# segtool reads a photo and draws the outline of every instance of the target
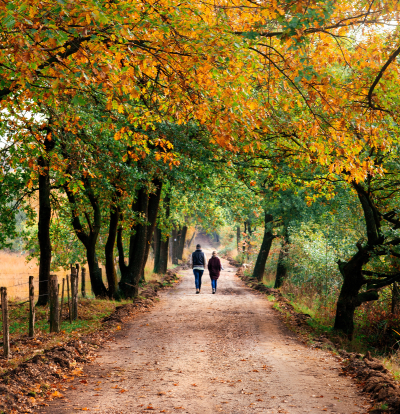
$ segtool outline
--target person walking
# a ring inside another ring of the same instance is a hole
[[[217,281],[220,275],[220,271],[223,270],[220,259],[219,258],[216,251],[212,251],[212,256],[208,262],[208,268],[211,280],[212,290],[212,294],[215,294],[216,292],[217,285]]]
[[[190,262],[195,278],[196,294],[199,294],[201,289],[202,278],[205,268],[207,264],[207,259],[205,254],[201,249],[201,245],[197,243],[196,247],[196,251],[191,254],[190,258]]]

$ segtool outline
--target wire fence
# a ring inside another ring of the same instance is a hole
[[[59,332],[65,294],[68,305],[68,314],[70,323],[78,318],[78,302],[79,282],[80,280],[81,296],[86,296],[86,269],[81,267],[81,276],[79,279],[79,266],[71,267],[71,272],[61,279],[56,274],[50,275],[50,279],[44,280],[34,280],[34,276],[29,276],[29,282],[0,287],[2,317],[3,337],[3,353],[5,358],[10,358],[10,321],[8,309],[10,305],[21,305],[29,301],[29,321],[28,336],[33,338],[35,335],[35,302],[40,298],[46,297],[45,301],[38,301],[49,305],[49,326],[50,332]],[[18,301],[9,301],[9,292],[16,287],[20,288],[26,286],[27,290],[26,294],[18,295]],[[46,283],[47,285],[39,289],[39,283]]]
[[[8,291],[8,300],[13,301],[19,302],[25,300],[29,295],[29,282],[26,282],[31,274],[27,273],[17,274],[7,273],[9,274],[0,274],[0,286],[7,287]],[[36,276],[34,279],[35,294],[35,298],[38,299],[39,297],[39,289],[45,284],[49,282],[49,280],[39,280]],[[87,271],[85,271],[85,277],[86,295],[92,298],[92,293],[89,275]],[[69,273],[67,272],[58,272],[57,275],[59,279],[66,278]],[[79,292],[79,296],[82,297],[80,290]],[[19,282],[15,282],[16,279]]]

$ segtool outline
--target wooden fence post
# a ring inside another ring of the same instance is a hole
[[[86,268],[84,267],[82,267],[81,272],[81,294],[84,299],[86,296],[86,285],[85,281],[86,275]]]
[[[58,280],[57,275],[50,275],[49,284],[49,293],[50,315],[50,333],[55,332],[59,332],[59,313],[58,290]]]
[[[60,326],[61,328],[62,318],[63,305],[64,295],[64,290],[65,282],[65,278],[63,278],[62,281],[62,289],[61,294],[60,311],[60,316],[59,320]]]
[[[76,269],[76,268],[71,267],[71,290],[72,304],[71,308],[72,312],[72,320],[76,320],[78,316],[78,300],[77,296],[78,290],[78,281]]]
[[[34,278],[33,276],[29,276],[29,335],[27,335],[31,338],[35,336],[35,313],[34,292]]]
[[[1,287],[1,301],[2,311],[3,333],[3,343],[4,357],[9,359],[10,355],[9,331],[8,305],[7,292],[7,288],[5,287]]]
[[[71,308],[70,291],[70,276],[68,275],[66,276],[67,284],[67,292],[68,304],[69,320],[71,324],[72,322],[72,315]]]

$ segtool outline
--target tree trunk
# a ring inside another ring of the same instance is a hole
[[[175,226],[172,230],[171,235],[171,255],[172,263],[176,265],[178,264],[178,255],[177,257],[178,252],[177,250],[178,244],[178,231]]]
[[[339,262],[339,269],[344,279],[337,303],[335,322],[334,329],[343,331],[346,334],[351,338],[354,330],[354,321],[353,321],[355,309],[365,301],[369,300],[368,295],[369,292],[359,293],[360,290],[366,282],[362,274],[362,268],[369,260],[369,256],[368,251],[359,248],[359,251],[351,258],[349,262]]]
[[[240,244],[241,234],[240,226],[237,226],[236,229],[237,245],[237,250],[239,254],[239,248]]]
[[[144,264],[142,273],[143,281],[145,281],[144,272],[145,266],[147,262],[150,250],[152,240],[154,236],[156,225],[157,216],[159,208],[161,192],[162,188],[162,182],[156,179],[154,182],[157,188],[156,193],[152,193],[149,197],[148,212],[148,220],[149,224],[147,227],[146,244],[144,260]]]
[[[168,264],[168,252],[169,240],[169,236],[167,236],[165,241],[161,239],[160,246],[159,266],[159,270],[158,273],[160,274],[164,274],[167,272]]]
[[[158,249],[157,258],[158,264],[157,269],[153,272],[160,274],[165,274],[167,270],[168,266],[168,254],[169,240],[169,236],[166,236],[164,239],[161,229],[157,228],[157,235]],[[170,214],[170,198],[168,194],[164,197],[163,203],[165,207],[165,216],[168,221]]]
[[[48,282],[50,275],[50,270],[52,249],[51,245],[50,234],[51,210],[50,197],[50,188],[49,165],[48,161],[42,156],[38,159],[38,163],[42,170],[39,175],[39,210],[38,235],[40,255],[39,268],[39,294],[37,306],[45,306],[48,302]]]
[[[87,233],[83,227],[79,216],[76,210],[76,202],[74,194],[70,190],[67,183],[64,187],[68,199],[72,206],[72,224],[78,238],[86,248],[86,252],[89,270],[89,273],[91,284],[93,294],[97,297],[103,298],[107,296],[107,290],[103,282],[101,270],[98,265],[98,260],[96,254],[96,245],[101,226],[101,212],[99,202],[97,198],[93,193],[90,182],[85,178],[83,180],[85,187],[93,212],[93,226],[88,214],[85,214],[89,230]]]
[[[288,255],[287,246],[288,244],[287,235],[285,235],[282,241],[281,249],[280,249],[277,266],[276,276],[274,288],[276,288],[276,289],[281,287],[287,275],[287,267],[285,261],[285,257],[286,259]]]
[[[138,282],[142,273],[142,272],[146,246],[147,234],[147,223],[140,222],[132,227],[132,234],[129,240],[129,261],[128,265],[122,264],[120,259],[124,257],[123,252],[119,252],[120,260],[121,280],[118,284],[125,298],[132,298],[137,296],[139,287],[135,282],[137,276]],[[147,221],[148,215],[148,193],[146,189],[143,188],[138,191],[136,200],[132,205],[132,210],[140,213],[140,216]],[[122,245],[122,238],[121,243],[117,243],[119,250]],[[119,236],[122,236],[122,232],[119,232]]]
[[[114,206],[115,207],[111,207],[110,213],[110,217],[109,230],[107,241],[105,245],[105,262],[106,276],[108,284],[108,296],[110,299],[117,298],[117,290],[118,284],[117,275],[114,263],[114,248],[116,240],[120,213],[119,208]]]
[[[124,297],[129,297],[134,298],[138,296],[139,288],[139,281],[144,270],[146,259],[146,249],[148,255],[152,233],[155,227],[161,192],[161,182],[155,181],[157,186],[156,193],[149,196],[147,191],[144,187],[138,191],[136,199],[132,206],[132,210],[140,213],[140,216],[146,219],[146,222],[140,222],[133,226],[129,244],[129,265],[125,264],[122,240],[122,228],[118,229],[117,243],[119,254],[119,261],[121,273],[121,279],[119,285]]]
[[[180,236],[179,240],[178,251],[177,256],[179,260],[183,260],[183,254],[185,243],[187,231],[188,230],[187,226],[183,226],[180,232]]]
[[[244,253],[246,250],[246,243],[247,227],[247,223],[245,220],[244,225],[244,231],[245,235],[244,238],[242,245],[242,252]]]
[[[339,269],[343,277],[343,282],[337,304],[334,329],[343,331],[351,339],[354,329],[354,310],[364,302],[378,299],[379,297],[377,290],[368,290],[362,293],[358,292],[367,282],[362,273],[363,266],[368,263],[375,246],[383,243],[384,239],[380,230],[380,222],[381,218],[372,200],[370,192],[365,190],[362,183],[357,183],[353,182],[352,185],[356,191],[361,205],[363,209],[366,231],[368,239],[368,243],[363,247],[357,243],[358,252],[347,262],[339,262]]]
[[[270,250],[274,237],[272,233],[272,226],[273,216],[265,212],[265,227],[262,245],[256,261],[252,276],[258,280],[262,282],[264,274],[266,262],[268,258]]]
[[[107,290],[103,282],[102,277],[102,271],[98,264],[97,256],[95,250],[95,246],[86,246],[86,254],[88,265],[92,291],[96,297],[103,298],[107,297]]]
[[[47,129],[47,135],[44,144],[44,148],[46,155],[39,156],[37,161],[39,168],[39,204],[38,237],[40,254],[39,265],[39,288],[37,306],[43,306],[47,304],[49,299],[48,295],[49,291],[48,287],[48,283],[50,276],[50,271],[52,251],[50,236],[51,212],[50,193],[51,195],[50,178],[50,163],[47,157],[48,155],[55,145],[54,139],[51,138],[51,131]]]
[[[153,273],[159,274],[160,260],[160,246],[162,234],[161,235],[161,231],[157,226],[154,232],[154,234],[153,241],[154,239],[154,264]]]
[[[345,280],[342,286],[340,294],[338,299],[336,312],[336,316],[335,320],[334,329],[343,331],[346,334],[351,338],[354,330],[354,314],[356,307],[360,305],[358,298],[358,292],[361,286],[353,285],[350,280]]]
[[[196,228],[195,231],[194,231],[192,236],[190,240],[189,240],[187,244],[187,248],[189,249],[195,237],[196,233]]]

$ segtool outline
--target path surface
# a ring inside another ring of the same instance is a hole
[[[234,275],[236,270],[223,261],[225,269],[221,274],[217,295],[212,295],[208,273],[204,278],[201,295],[195,295],[193,271],[184,271],[182,281],[177,287],[162,294],[160,302],[148,312],[139,316],[131,323],[125,326],[114,342],[100,351],[98,362],[86,368],[87,384],[80,383],[76,380],[64,399],[55,401],[40,412],[53,414],[64,413],[73,413],[86,408],[92,412],[105,413],[133,413],[152,412],[206,414],[219,412],[232,414],[257,413],[320,413],[324,412],[347,414],[366,412],[367,401],[360,396],[351,379],[338,375],[341,367],[334,357],[324,351],[310,349],[298,341],[282,324],[266,298],[251,291]]]

